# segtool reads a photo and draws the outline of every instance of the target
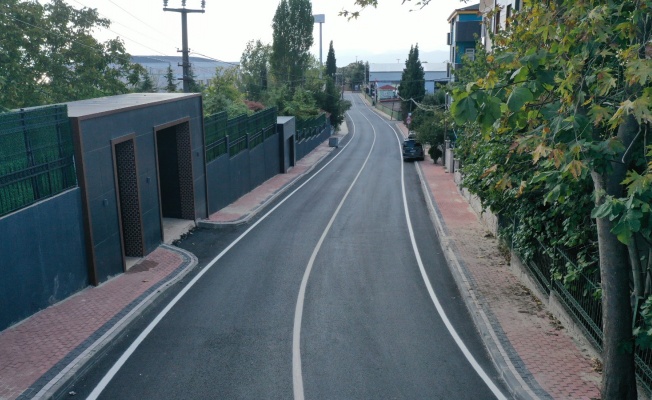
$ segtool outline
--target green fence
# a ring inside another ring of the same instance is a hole
[[[204,129],[206,148],[206,162],[211,161],[222,155],[227,153],[228,149],[227,144],[227,123],[228,117],[226,112],[220,112],[204,118]]]
[[[272,136],[276,131],[276,108],[272,107],[258,112],[250,116],[244,114],[230,119],[228,119],[226,112],[221,112],[205,117],[204,122],[206,149],[206,162],[210,162],[220,156],[228,153],[232,157],[244,150],[250,148],[254,148],[263,143],[265,139]]]
[[[320,114],[319,116],[311,118],[305,119],[297,119],[296,124],[296,141],[299,142],[303,140],[308,139],[321,133],[323,129],[327,122],[326,114]]]
[[[53,196],[77,185],[74,165],[72,135],[65,105],[51,106],[10,112],[0,114],[0,216],[2,216],[46,198]]]
[[[603,314],[601,298],[596,294],[600,286],[600,277],[597,254],[593,258],[596,264],[586,269],[590,272],[576,273],[574,281],[566,282],[559,278],[565,276],[570,268],[574,271],[578,270],[575,252],[565,250],[555,247],[547,247],[539,241],[532,257],[527,261],[520,253],[516,252],[524,261],[524,266],[529,270],[540,290],[549,296],[551,292],[555,292],[557,298],[582,331],[587,339],[598,349],[602,350],[603,333],[602,328],[602,318]],[[640,384],[644,386],[648,393],[652,392],[652,349],[637,347],[635,351],[635,361],[637,378]],[[640,314],[634,317],[640,319]]]

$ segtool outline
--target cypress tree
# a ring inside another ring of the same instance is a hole
[[[402,76],[398,92],[399,96],[404,100],[401,103],[401,108],[404,120],[413,108],[412,101],[421,102],[425,95],[425,75],[423,67],[419,59],[418,44],[411,48]]]
[[[331,77],[329,78],[335,79],[335,75],[337,71],[336,61],[335,54],[333,46],[333,42],[331,39],[327,57],[326,64],[326,76]]]
[[[170,93],[176,92],[177,90],[177,84],[175,80],[174,74],[170,64],[168,64],[168,66],[167,71],[165,76],[166,82],[166,91]]]

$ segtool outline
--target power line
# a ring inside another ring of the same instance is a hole
[[[141,43],[130,37],[120,33],[113,29],[108,27],[103,29],[105,29],[115,34],[119,37],[124,40],[125,39],[136,44],[153,51],[161,55],[165,55],[165,53]],[[158,40],[158,39],[147,35],[115,20],[102,13],[95,9],[98,14],[106,19],[110,21],[111,24],[116,24],[124,27],[132,31],[137,34],[145,37],[152,40]],[[111,1],[115,5],[139,21],[148,26],[148,25],[116,4]],[[84,4],[77,0],[72,0],[83,7],[88,8],[93,8]]]

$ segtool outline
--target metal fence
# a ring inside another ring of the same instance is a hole
[[[78,185],[74,166],[72,135],[65,105],[56,105],[0,114],[0,217]]]
[[[602,350],[603,333],[602,328],[602,302],[599,294],[600,284],[599,268],[597,264],[584,269],[590,272],[572,273],[573,279],[563,279],[570,270],[578,272],[577,260],[573,252],[557,248],[548,248],[539,241],[532,257],[524,263],[542,291],[548,295],[554,291],[557,296],[571,316],[584,333],[585,337],[598,349]],[[649,393],[652,389],[652,349],[645,349],[637,347],[635,357],[637,377],[640,382]]]
[[[401,101],[391,102],[377,102],[370,96],[366,93],[364,93],[365,98],[371,103],[378,109],[384,113],[390,116],[390,120],[394,120],[401,121],[403,120],[402,113],[400,110],[395,110],[395,104]],[[390,103],[391,107],[387,106]]]
[[[228,117],[226,112],[220,112],[204,118],[204,129],[206,148],[206,162],[212,161],[222,155],[227,153],[228,149],[227,140],[227,123]]]
[[[320,114],[319,116],[311,118],[305,119],[297,119],[296,126],[296,141],[300,142],[304,140],[309,139],[320,134],[326,126],[328,122],[325,114]]]
[[[254,148],[264,142],[264,140],[275,134],[276,130],[276,108],[272,107],[258,112],[250,116],[243,114],[230,119],[229,120],[226,112],[221,112],[205,117],[204,122],[206,149],[206,162],[210,162],[220,156],[228,153],[232,157],[244,150]]]

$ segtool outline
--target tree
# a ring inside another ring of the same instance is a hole
[[[270,60],[272,71],[277,81],[287,84],[291,91],[302,84],[304,80],[304,74],[310,62],[310,49],[313,43],[313,28],[314,20],[312,16],[312,8],[310,0],[281,0],[277,8],[273,21],[273,38],[272,51]]]
[[[445,107],[445,96],[443,90],[437,90],[434,94],[426,95],[417,109],[413,112],[411,125],[410,127],[417,135],[419,142],[430,144],[430,155],[435,163],[441,155],[446,133],[451,131],[450,126],[452,121]]]
[[[361,15],[361,11],[365,8],[370,6],[376,8],[378,4],[378,0],[355,0],[353,4],[361,8],[354,11],[344,10],[340,11],[338,15],[347,17],[350,19],[356,19]],[[431,0],[414,0],[415,7],[422,8],[429,4]],[[402,2],[404,3],[413,1],[413,0],[403,0]],[[461,0],[459,1],[466,2],[465,0]]]
[[[197,77],[192,66],[192,64],[189,68],[188,75],[189,82],[188,87],[190,93],[201,93],[203,90],[203,85],[202,85],[196,81]]]
[[[310,92],[300,87],[295,90],[292,99],[285,104],[285,108],[281,112],[282,115],[290,115],[302,119],[310,118],[319,115],[319,110],[311,92]]]
[[[204,93],[203,98],[204,111],[205,115],[210,115],[222,111],[226,111],[230,118],[238,115],[248,113],[248,108],[244,101],[244,96],[237,86],[237,69],[225,69],[218,66],[214,77],[209,83]]]
[[[241,77],[244,87],[245,92],[249,100],[260,100],[263,92],[267,90],[268,82],[268,73],[271,49],[269,45],[265,45],[260,40],[248,42],[242,55],[240,65]]]
[[[343,84],[347,84],[353,89],[359,85],[361,86],[365,80],[365,64],[361,61],[357,61],[359,62],[352,63],[340,69],[343,75],[344,80]]]
[[[332,40],[330,41],[329,50],[327,55],[326,66],[326,76],[327,76],[334,80],[335,79],[335,75],[337,71],[336,61],[335,54],[333,46],[333,42]]]
[[[151,76],[147,70],[144,70],[143,75],[142,73],[141,79],[137,87],[137,91],[141,93],[154,93],[158,91],[158,89],[152,79]]]
[[[645,156],[652,155],[652,148],[646,145],[645,135],[652,120],[652,66],[648,54],[652,24],[649,17],[652,6],[652,0],[623,0],[618,2],[558,0],[544,3],[533,2],[515,16],[508,29],[495,37],[496,52],[487,59],[491,66],[485,76],[455,91],[452,112],[458,123],[475,123],[486,141],[507,141],[504,164],[486,169],[484,178],[507,190],[516,186],[518,197],[543,191],[543,203],[550,205],[562,204],[576,197],[574,187],[585,179],[592,183],[595,203],[591,217],[595,219],[599,251],[603,316],[603,399],[635,399],[634,338],[636,332],[640,343],[646,338],[645,330],[632,331],[631,294],[636,295],[639,257],[635,234],[650,242],[652,225],[652,165]],[[529,160],[529,168],[522,167],[518,182],[511,174],[525,160]],[[634,294],[630,290],[630,268],[634,268]]]
[[[325,77],[326,82],[324,90],[317,93],[316,95],[317,105],[329,114],[329,118],[330,122],[335,128],[339,127],[344,120],[345,113],[351,106],[350,102],[341,98],[341,90],[335,85],[334,80],[330,77]]]
[[[15,108],[76,100],[128,92],[124,80],[133,67],[121,41],[114,39],[100,43],[91,35],[95,28],[109,28],[109,20],[100,18],[96,10],[88,8],[76,9],[68,5],[62,0],[53,0],[43,5],[35,1],[5,0],[3,6],[3,12],[0,16],[0,40],[2,51],[0,58],[0,103],[5,108]]]
[[[173,93],[177,91],[177,84],[175,81],[174,73],[170,64],[168,64],[167,70],[165,75],[166,83],[166,91],[170,93]]]
[[[421,102],[425,95],[425,74],[419,58],[418,44],[411,48],[407,59],[405,65],[401,79],[398,94],[402,98],[401,107],[402,115],[406,117],[413,107],[413,102]]]
[[[369,62],[365,62],[364,82],[368,85],[369,83],[369,75],[370,71]]]

